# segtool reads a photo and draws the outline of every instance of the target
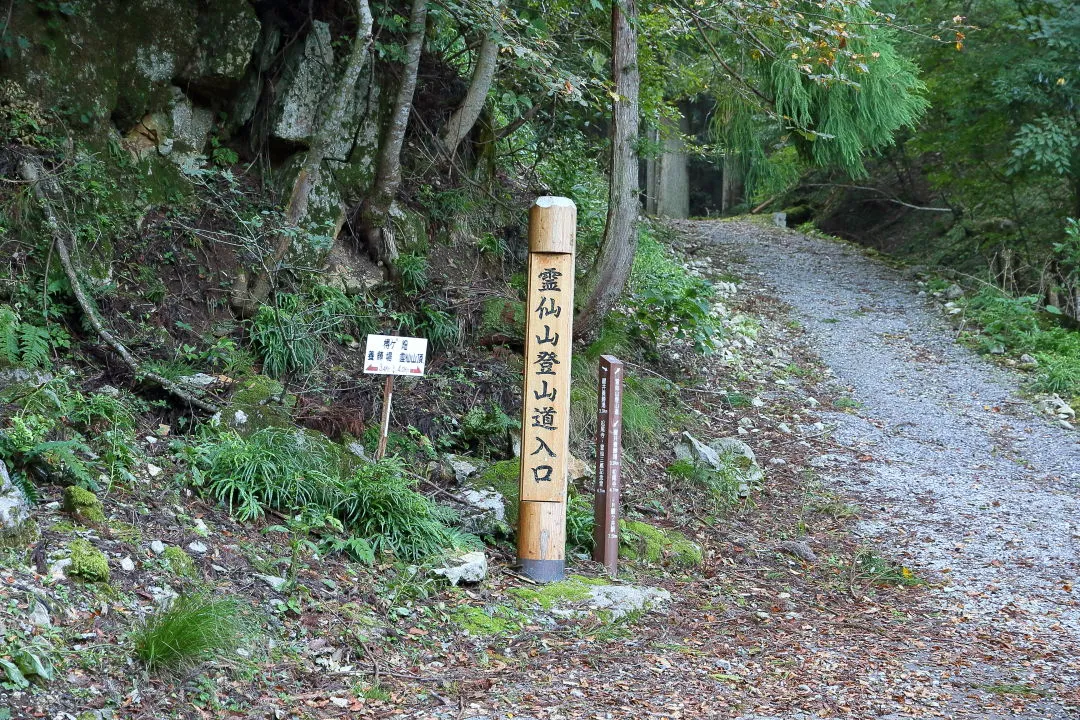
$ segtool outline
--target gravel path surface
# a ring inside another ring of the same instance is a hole
[[[837,440],[859,452],[867,462],[832,479],[868,511],[859,530],[943,585],[937,592],[941,607],[956,620],[1011,632],[1065,652],[1056,671],[1076,676],[1076,647],[1080,635],[1080,434],[1057,426],[1018,396],[1018,377],[996,367],[954,342],[955,332],[903,274],[843,244],[743,222],[688,223],[688,229],[744,257],[748,266],[735,269],[742,276],[757,272],[794,311],[808,332],[811,345],[862,407],[857,415],[833,413],[823,419],[837,424]]]

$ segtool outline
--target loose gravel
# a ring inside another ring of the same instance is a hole
[[[830,481],[857,499],[866,512],[859,531],[870,541],[887,547],[937,584],[936,597],[942,610],[956,621],[1007,632],[1057,651],[1056,673],[1077,680],[1076,647],[1080,640],[1080,433],[1064,429],[1040,414],[1020,394],[1021,376],[993,365],[956,342],[956,331],[905,274],[844,243],[745,222],[686,223],[685,229],[725,248],[747,263],[734,269],[739,276],[757,273],[794,312],[807,331],[809,342],[860,407],[855,413],[828,413],[822,419],[836,424],[836,438],[865,460],[846,472],[834,471]]]

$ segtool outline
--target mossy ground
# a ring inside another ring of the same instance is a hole
[[[703,557],[701,547],[676,530],[664,529],[639,521],[621,521],[620,557],[628,560],[645,562],[651,564],[668,564],[687,569],[701,564]]]
[[[181,548],[174,546],[167,546],[164,552],[163,556],[171,572],[175,575],[179,577],[191,578],[196,576],[196,567],[194,562],[190,555]]]
[[[505,606],[481,607],[468,606],[458,608],[450,614],[450,619],[471,635],[480,637],[511,634],[521,630],[525,618],[519,613],[513,609]]]

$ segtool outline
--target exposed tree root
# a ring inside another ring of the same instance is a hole
[[[57,217],[45,185],[51,181],[44,177],[39,164],[35,160],[27,159],[19,163],[20,174],[30,185],[44,215],[63,268],[78,302],[88,320],[101,339],[117,353],[136,376],[154,382],[167,392],[191,406],[213,414],[219,411],[218,406],[196,396],[173,381],[157,373],[146,370],[135,356],[128,350],[124,344],[105,327],[92,300],[87,295],[80,280],[78,271],[72,259],[65,232]]]

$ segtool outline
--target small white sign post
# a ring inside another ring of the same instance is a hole
[[[393,387],[393,376],[400,375],[418,377],[423,376],[427,357],[427,340],[423,338],[379,335],[369,334],[367,338],[364,361],[364,373],[369,374],[383,374],[387,376],[385,381],[380,436],[375,456],[376,462],[385,455],[388,434]]]

